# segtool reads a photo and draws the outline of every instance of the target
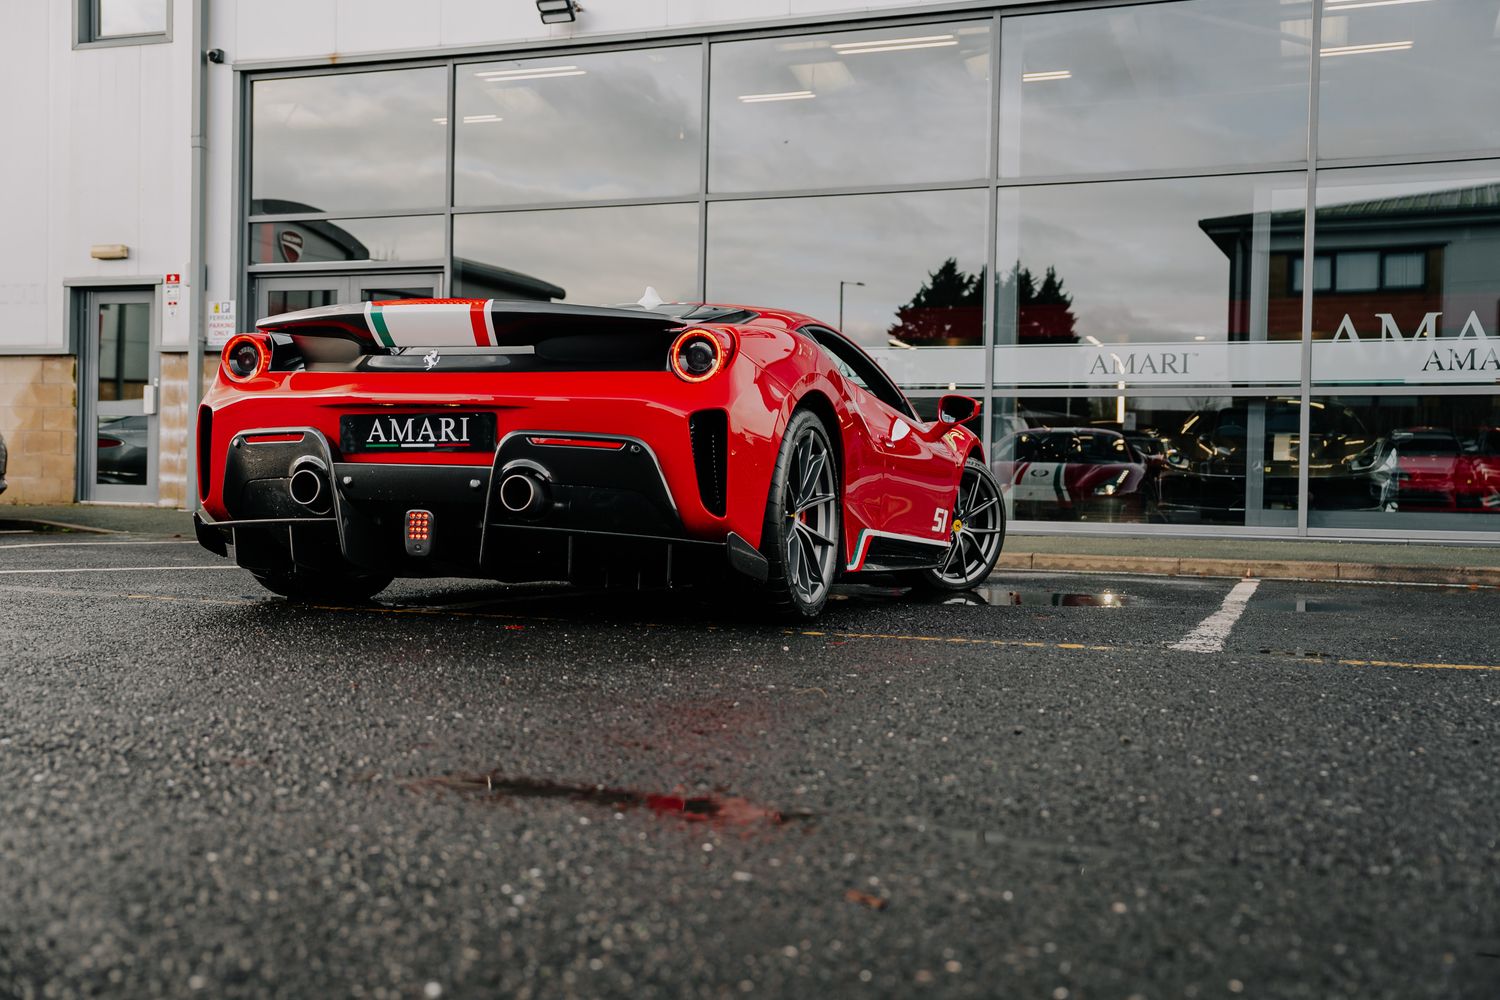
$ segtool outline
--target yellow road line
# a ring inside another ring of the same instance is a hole
[[[1070,643],[952,637],[900,634],[833,632],[804,630],[796,633],[808,637],[826,637],[846,639],[935,642],[1002,647],[1042,648],[1072,651],[1107,652],[1132,651],[1117,646]],[[1328,657],[1300,656],[1278,653],[1262,654],[1304,663],[1322,663],[1346,666],[1383,667],[1388,668],[1500,672],[1500,665],[1348,659]]]
[[[1500,665],[1466,664],[1431,662],[1419,662],[1343,659],[1330,661],[1345,666],[1364,666],[1412,669],[1450,670],[1500,672]]]

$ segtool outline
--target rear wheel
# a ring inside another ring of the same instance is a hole
[[[309,603],[364,603],[388,586],[393,579],[391,575],[361,573],[351,569],[345,572],[311,571],[280,571],[253,574],[258,583],[270,591],[294,601]]]
[[[789,617],[812,618],[821,612],[837,573],[841,517],[836,457],[825,428],[815,414],[805,410],[793,416],[784,436],[773,473],[763,532],[762,549],[767,558],[769,573],[765,593],[772,609]]]
[[[987,578],[997,562],[1003,543],[1006,525],[1001,489],[991,470],[982,462],[970,458],[964,468],[951,520],[949,548],[938,567],[914,572],[911,577],[913,583],[928,589],[944,591],[960,591],[972,588]]]

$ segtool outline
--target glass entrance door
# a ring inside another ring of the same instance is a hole
[[[442,275],[438,272],[373,273],[262,277],[256,280],[257,319],[298,310],[343,303],[438,297],[442,284]]]
[[[86,339],[79,397],[81,403],[80,436],[81,499],[149,503],[157,501],[157,420],[159,381],[158,356],[155,350],[155,293],[148,290],[100,290],[86,295]]]

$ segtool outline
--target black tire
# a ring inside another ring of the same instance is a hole
[[[936,568],[914,571],[907,578],[913,585],[929,591],[953,592],[969,590],[983,582],[993,570],[1003,546],[1006,527],[1006,519],[1003,495],[999,482],[984,462],[970,458],[965,465],[950,522],[950,546],[942,562]]]
[[[783,437],[771,480],[762,538],[762,551],[768,560],[769,576],[762,593],[768,606],[775,614],[795,619],[812,619],[822,611],[839,569],[842,506],[837,456],[822,421],[810,410],[795,413]]]
[[[330,604],[364,604],[389,585],[394,576],[363,573],[351,569],[344,573],[299,570],[252,574],[260,585],[272,592],[296,602]]]

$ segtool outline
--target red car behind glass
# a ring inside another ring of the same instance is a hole
[[[836,332],[804,316],[775,310],[701,304],[623,309],[482,300],[432,300],[336,306],[276,316],[227,344],[218,377],[198,412],[200,543],[250,570],[269,590],[299,599],[361,599],[380,591],[395,576],[460,576],[504,580],[553,580],[641,586],[729,574],[750,582],[773,607],[800,616],[817,615],[841,575],[884,572],[939,589],[965,590],[990,574],[1006,528],[999,490],[974,433],[961,426],[979,407],[969,397],[944,396],[935,422],[919,421],[906,398],[864,352]]]
[[[1420,427],[1393,431],[1378,443],[1370,460],[1369,476],[1381,510],[1408,511],[1500,512],[1500,462],[1481,445],[1468,450],[1452,430]]]

